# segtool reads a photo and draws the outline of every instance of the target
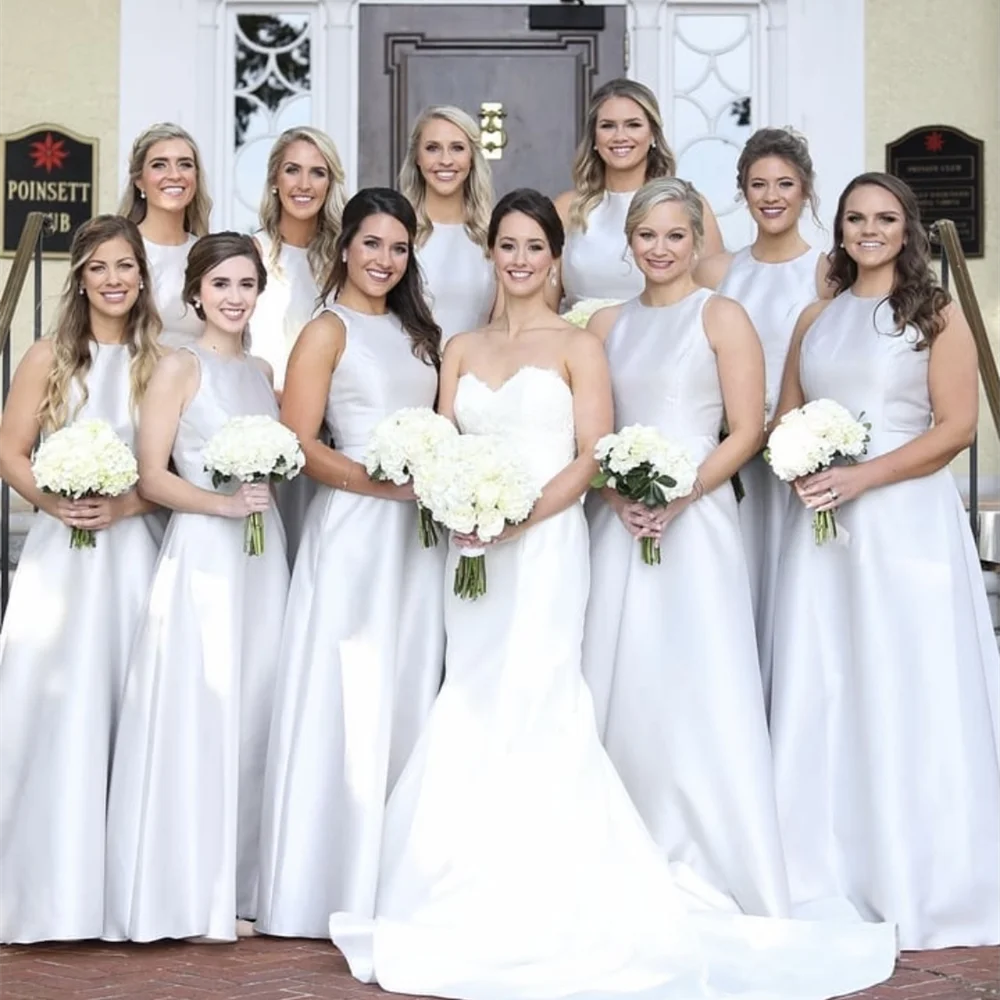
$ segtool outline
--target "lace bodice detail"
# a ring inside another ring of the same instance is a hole
[[[575,458],[575,432],[572,392],[560,375],[551,369],[527,365],[520,369],[495,390],[471,372],[461,375],[457,388],[454,405],[455,417],[462,433],[501,436],[516,449],[538,486],[543,485]]]

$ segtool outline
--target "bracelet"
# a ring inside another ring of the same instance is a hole
[[[704,494],[705,489],[703,483],[699,477],[696,477],[692,491],[693,500],[696,501],[700,499]]]
[[[353,462],[347,472],[340,487],[341,490],[348,490],[349,486],[354,471]]]

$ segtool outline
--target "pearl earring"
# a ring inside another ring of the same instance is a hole
[[[145,287],[144,282],[140,281],[138,287],[140,291],[144,290]]]
[[[84,294],[85,296],[85,290],[82,284],[79,288],[79,295],[83,296]]]
[[[651,141],[651,149],[656,149],[657,145],[655,139]]]
[[[146,199],[146,195],[145,191],[141,190],[140,191],[140,197],[143,201],[144,200]]]
[[[278,188],[273,186],[272,190],[272,194],[276,196],[277,194],[278,196]]]
[[[197,310],[201,309],[202,305],[200,299],[194,298],[192,302],[193,307]]]
[[[348,256],[347,252],[346,250],[342,252],[342,262],[346,264]]]

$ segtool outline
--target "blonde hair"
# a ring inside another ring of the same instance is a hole
[[[683,206],[688,216],[691,225],[695,252],[699,252],[703,244],[704,236],[704,210],[702,198],[694,186],[687,181],[676,177],[663,177],[648,182],[633,196],[625,222],[625,234],[629,244],[639,226],[654,208],[663,203],[676,202]]]
[[[490,214],[492,210],[494,194],[490,167],[482,152],[480,128],[471,116],[461,109],[451,105],[432,105],[423,110],[412,126],[405,158],[399,174],[399,189],[414,207],[417,217],[416,248],[425,244],[434,227],[426,211],[426,182],[417,163],[421,134],[427,124],[434,119],[446,121],[460,129],[469,141],[472,157],[470,172],[463,187],[463,222],[470,239],[485,250]]]
[[[177,138],[187,143],[192,151],[196,172],[196,185],[194,197],[185,209],[184,226],[186,232],[199,236],[204,235],[209,231],[212,201],[208,193],[200,152],[194,139],[186,130],[173,123],[157,123],[148,127],[134,141],[129,159],[129,178],[118,208],[118,214],[124,216],[139,225],[144,219],[147,211],[147,204],[136,183],[141,176],[149,150],[156,143]]]
[[[584,137],[578,146],[572,172],[575,194],[569,209],[568,228],[586,230],[588,216],[602,199],[605,192],[605,164],[596,151],[597,125],[600,109],[607,100],[614,98],[626,98],[638,104],[646,116],[652,135],[652,142],[647,154],[645,181],[675,175],[676,159],[665,138],[660,110],[656,97],[649,88],[633,80],[619,78],[610,81],[593,93],[588,109]]]
[[[324,203],[318,214],[316,232],[308,247],[307,256],[311,271],[318,287],[322,285],[332,265],[341,228],[341,218],[346,199],[345,183],[346,175],[334,142],[324,131],[308,126],[297,126],[284,131],[274,143],[268,158],[266,181],[260,207],[261,228],[270,239],[270,249],[267,262],[273,271],[280,272],[279,256],[283,242],[280,231],[281,205],[277,190],[277,176],[286,150],[294,142],[303,141],[312,144],[323,158],[329,172],[329,185]]]
[[[70,252],[70,269],[59,303],[51,335],[53,359],[44,396],[37,415],[43,432],[51,432],[64,426],[73,419],[89,398],[86,376],[91,366],[90,343],[92,339],[89,296],[82,293],[82,269],[101,245],[115,238],[126,240],[137,263],[140,285],[137,298],[126,320],[124,341],[130,354],[130,403],[134,417],[161,353],[157,341],[162,325],[154,303],[152,286],[142,238],[134,222],[118,215],[101,215],[85,222],[74,234]],[[70,412],[71,386],[75,381],[80,391],[80,399],[76,407]]]

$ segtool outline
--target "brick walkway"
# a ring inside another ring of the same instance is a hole
[[[332,947],[323,942],[253,938],[230,945],[194,945],[179,943],[156,945],[43,945],[0,948],[0,1000],[310,1000],[367,1000],[386,995],[376,988],[356,984],[348,974],[345,962]],[[977,948],[906,954],[891,982],[856,996],[870,1000],[989,1000],[1000,997],[1000,948]]]

